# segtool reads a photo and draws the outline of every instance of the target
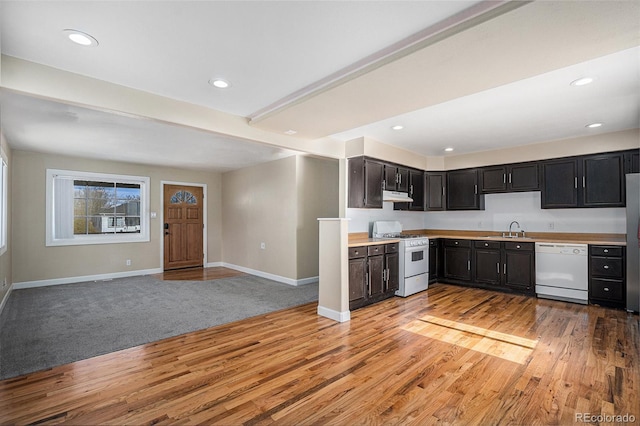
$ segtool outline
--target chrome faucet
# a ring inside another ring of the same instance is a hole
[[[519,222],[515,221],[510,222],[509,229],[508,237],[510,238],[514,238],[514,236],[512,233],[512,227],[515,223],[518,227],[519,231],[517,231],[515,235],[516,239],[518,237],[518,233],[521,232],[522,232],[524,238],[525,234],[525,233],[520,226]],[[503,236],[507,236],[505,235],[503,234]]]

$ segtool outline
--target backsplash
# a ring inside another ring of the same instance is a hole
[[[378,220],[399,220],[405,229],[434,229],[507,231],[511,221],[516,220],[526,232],[604,233],[626,233],[626,216],[624,208],[540,209],[541,192],[521,192],[523,193],[485,194],[485,210],[479,211],[410,212],[404,211],[393,211],[393,203],[383,203],[383,209],[347,209],[347,217],[351,219],[348,232],[370,232],[372,222]]]

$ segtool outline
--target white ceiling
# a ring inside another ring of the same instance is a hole
[[[312,138],[330,136],[343,141],[365,136],[425,155],[442,155],[444,146],[456,146],[455,154],[639,127],[640,82],[640,10],[636,1],[570,2],[517,3],[518,8],[488,20],[471,21],[481,12],[500,6],[505,2],[423,1],[12,1],[0,1],[1,48],[3,54],[244,117],[255,116],[266,109],[273,116],[253,124],[277,132],[292,128]],[[14,148],[126,161],[133,154],[151,164],[224,171],[290,155],[292,151],[170,124],[6,91],[0,97],[3,131]],[[510,67],[469,69],[479,82],[460,85],[440,84],[438,96],[413,96],[422,86],[415,76],[460,74],[453,66],[460,57],[478,62],[479,51],[486,61],[490,54],[514,61]],[[553,41],[551,27],[575,32],[575,37],[563,37],[550,52],[546,43],[534,52],[529,43],[537,38],[536,27],[549,14],[545,43]],[[68,27],[92,34],[101,44],[90,49],[71,44],[61,32]],[[417,64],[413,52],[432,54],[458,40],[458,47],[436,57],[440,60]],[[513,52],[489,44],[491,37],[512,39],[509,28],[523,39],[513,41]],[[434,43],[425,36],[437,37],[440,31],[474,23],[472,29],[452,31],[444,41]],[[233,83],[231,89],[219,90],[206,83],[212,77],[223,77]],[[582,87],[568,86],[571,80],[586,75],[595,76],[595,83]],[[381,71],[391,72],[398,78],[388,81],[374,80]],[[580,45],[579,31],[591,33],[597,42],[589,40]],[[583,126],[596,120],[606,123],[601,129],[587,129]],[[362,102],[351,107],[339,89]],[[391,131],[389,126],[399,123],[406,127],[400,132]],[[301,95],[298,101],[286,105],[292,94]],[[528,19],[536,25],[514,25]],[[405,97],[410,103],[390,101]],[[416,40],[424,45],[410,47]]]

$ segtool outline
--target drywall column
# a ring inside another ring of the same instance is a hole
[[[319,218],[319,301],[317,311],[319,315],[341,322],[345,322],[350,320],[349,302],[348,297],[349,292],[348,273],[348,218]]]

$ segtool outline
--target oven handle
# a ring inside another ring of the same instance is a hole
[[[428,245],[423,245],[425,246],[415,246],[407,247],[405,248],[405,252],[409,252],[424,251],[424,250],[428,251]]]

